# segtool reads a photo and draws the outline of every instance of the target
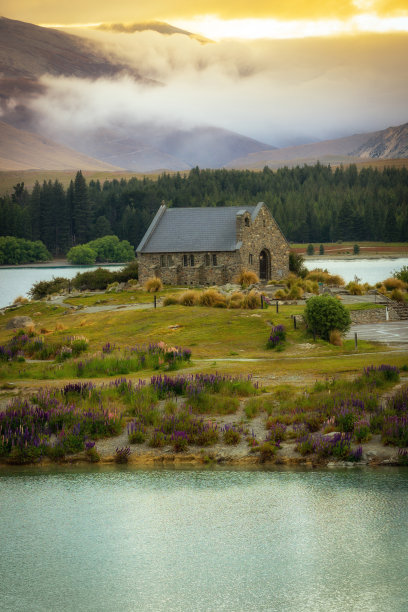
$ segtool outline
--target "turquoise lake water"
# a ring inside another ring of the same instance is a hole
[[[406,612],[408,605],[408,469],[310,471],[167,470],[95,469],[26,469],[0,471],[0,572],[0,606],[3,611],[170,611],[231,611],[264,610],[281,612],[322,611]]]
[[[98,266],[91,266],[37,267],[39,268],[29,267],[20,267],[0,268],[0,308],[12,304],[16,297],[20,296],[27,296],[29,291],[34,283],[41,281],[48,281],[55,277],[73,278],[79,272],[83,272],[97,269]],[[111,265],[103,267],[113,270],[121,269],[124,265]]]

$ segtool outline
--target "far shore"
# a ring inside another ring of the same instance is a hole
[[[359,256],[353,253],[348,254],[335,254],[329,251],[322,254],[316,252],[313,256],[302,253],[297,249],[294,249],[297,253],[302,255],[305,261],[322,260],[340,260],[349,261],[370,259],[368,260],[387,259],[391,260],[408,257],[408,244],[407,250],[398,252],[399,251],[372,253],[360,252]],[[79,265],[81,264],[70,264],[67,259],[61,259],[50,260],[46,262],[39,262],[11,265],[0,265],[0,269],[21,269],[62,268],[82,267],[85,269],[93,267],[125,266],[130,262],[100,262],[93,264]]]
[[[130,262],[100,262],[93,264],[88,264],[84,265],[78,264],[70,264],[67,259],[55,259],[45,262],[35,262],[22,264],[10,265],[0,265],[0,269],[16,269],[21,268],[25,269],[30,268],[34,269],[39,268],[69,268],[76,267],[80,268],[82,267],[85,269],[91,267],[123,266],[125,266]]]

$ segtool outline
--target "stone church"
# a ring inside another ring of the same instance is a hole
[[[168,208],[162,204],[137,249],[139,266],[139,279],[141,283],[154,276],[160,277],[164,284],[183,285],[220,285],[233,282],[238,273],[243,269],[254,271],[262,281],[281,278],[289,272],[289,244],[264,203],[260,202],[255,206]]]

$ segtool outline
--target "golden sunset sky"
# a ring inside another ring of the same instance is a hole
[[[100,0],[44,0],[2,0],[2,12],[4,16],[43,25],[54,25],[67,26],[119,22],[129,23],[152,20],[165,21],[218,40],[229,37],[248,38],[293,38],[355,34],[367,32],[408,32],[408,0],[254,0],[250,2],[242,0],[180,0],[176,2],[168,0],[152,0],[148,2],[136,2],[132,0],[122,0],[115,2]]]

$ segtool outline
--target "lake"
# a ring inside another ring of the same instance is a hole
[[[53,277],[62,276],[68,278],[72,278],[79,272],[96,269],[97,266],[33,267],[27,266],[15,268],[0,268],[0,308],[10,304],[20,295],[26,296],[32,285],[41,280],[49,280]],[[362,259],[358,258],[349,260],[325,259],[309,259],[304,262],[308,269],[318,268],[327,268],[330,273],[342,275],[346,282],[353,281],[355,274],[365,282],[372,284],[385,279],[392,275],[392,271],[399,269],[404,265],[408,265],[408,257],[391,259]],[[108,269],[120,269],[122,265],[109,265]]]
[[[364,284],[366,282],[372,285],[378,282],[390,277],[394,271],[402,268],[402,266],[408,266],[408,257],[402,257],[398,258],[387,258],[369,259],[359,258],[346,260],[323,258],[309,259],[305,260],[305,267],[310,270],[317,268],[327,269],[329,273],[342,276],[346,283],[353,281],[355,276],[361,279]]]
[[[408,470],[401,468],[302,471],[298,470],[243,471],[227,469],[136,470],[121,468],[60,468],[41,469],[0,469],[1,608],[4,612],[87,611],[91,612],[176,611],[205,611],[348,612],[405,612],[408,608]]]
[[[32,267],[29,266],[25,267],[7,267],[0,268],[0,308],[12,304],[16,297],[21,296],[27,296],[30,289],[34,283],[46,280],[50,280],[54,277],[58,277],[73,278],[77,273],[97,269],[98,266],[50,266]],[[123,265],[115,265],[103,266],[112,270],[123,268]]]

